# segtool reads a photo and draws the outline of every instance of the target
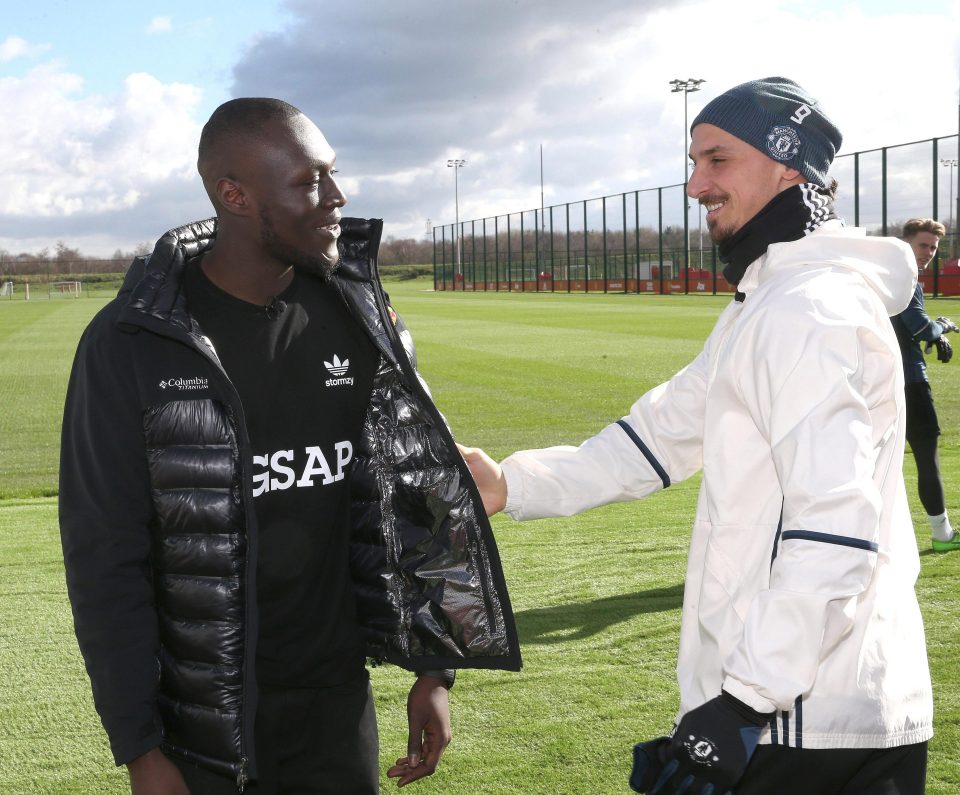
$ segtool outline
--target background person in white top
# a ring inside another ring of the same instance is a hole
[[[916,263],[906,243],[845,228],[832,209],[837,184],[827,173],[842,136],[815,100],[791,80],[775,76],[737,86],[711,101],[692,123],[690,196],[706,207],[709,230],[725,264],[724,276],[739,289],[695,361],[637,401],[626,416],[582,444],[515,453],[498,466],[480,450],[463,448],[490,514],[503,509],[516,520],[565,515],[610,502],[641,498],[703,469],[703,478],[690,545],[677,669],[681,701],[674,733],[636,745],[631,785],[640,792],[704,795],[923,793],[928,739],[932,736],[932,700],[923,629],[914,589],[920,563],[903,481],[904,417],[903,376],[898,345],[888,318],[906,308],[916,283]]]

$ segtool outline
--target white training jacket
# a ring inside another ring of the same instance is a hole
[[[725,690],[758,711],[777,712],[760,741],[806,748],[883,748],[925,741],[932,736],[932,697],[922,621],[914,589],[920,562],[902,474],[905,426],[903,374],[899,347],[889,317],[906,308],[918,276],[910,247],[897,239],[872,237],[833,220],[800,241],[775,244],[748,268],[739,286],[746,299],[726,307],[697,359],[667,382],[644,394],[624,417],[578,447],[562,446],[516,453],[502,462],[508,489],[506,512],[517,520],[569,515],[603,504],[643,497],[703,470],[687,570],[677,666],[681,700],[679,717]]]

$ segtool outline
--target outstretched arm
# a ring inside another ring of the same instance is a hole
[[[708,345],[694,361],[667,382],[649,391],[632,406],[629,414],[578,446],[558,446],[514,453],[499,464],[480,449],[457,445],[475,480],[488,516],[503,511],[518,520],[572,515],[608,503],[642,498],[694,474],[702,467],[702,435],[710,340]]]

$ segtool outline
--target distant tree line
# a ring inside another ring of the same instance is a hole
[[[152,244],[143,243],[128,251],[118,249],[109,257],[93,257],[84,254],[77,248],[60,241],[56,243],[54,249],[44,248],[34,253],[23,252],[15,254],[0,248],[0,280],[29,276],[44,281],[65,275],[78,275],[112,273],[124,273],[136,256],[148,254],[152,251]],[[379,261],[382,266],[394,266],[432,264],[433,250],[431,241],[420,241],[408,238],[400,239],[388,237],[381,243]]]
[[[46,247],[35,253],[22,252],[14,255],[0,247],[0,278],[31,276],[46,280],[55,276],[87,274],[116,273],[125,272],[136,255],[148,254],[152,247],[146,244],[139,245],[131,251],[116,250],[110,258],[85,256],[79,249],[59,241],[52,252]]]

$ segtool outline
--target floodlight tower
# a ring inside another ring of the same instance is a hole
[[[700,90],[700,85],[707,80],[689,78],[685,80],[677,79],[668,82],[672,87],[671,93],[683,93],[684,99],[684,148],[683,152],[684,172],[683,191],[684,213],[684,262],[685,268],[689,269],[689,222],[688,217],[689,203],[687,194],[688,176],[688,164],[689,160],[688,143],[687,94]],[[685,293],[688,289],[687,278],[684,278]]]
[[[455,183],[455,232],[454,236],[455,258],[455,274],[462,276],[461,254],[462,242],[459,221],[458,198],[458,172],[467,162],[463,159],[448,159],[447,166],[454,169]]]
[[[544,180],[543,161],[543,145],[540,143],[540,190],[541,196],[540,219],[540,236],[539,257],[540,261],[538,263],[539,272],[544,272],[545,250],[546,241],[545,236]]]

